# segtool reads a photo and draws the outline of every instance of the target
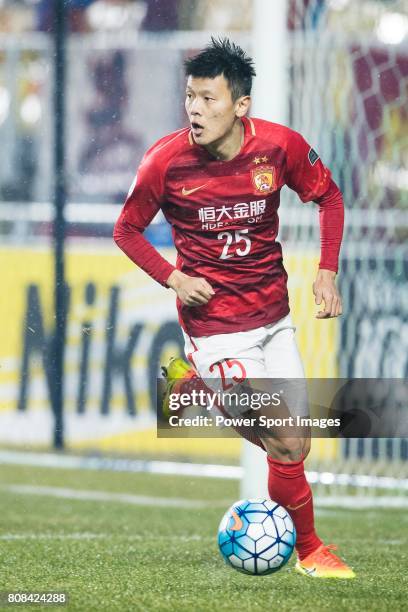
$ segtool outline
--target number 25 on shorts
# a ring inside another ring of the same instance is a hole
[[[224,359],[224,360],[213,363],[209,368],[210,373],[214,372],[217,367],[222,381],[223,392],[233,387],[233,383],[227,382],[227,379],[232,380],[236,383],[242,383],[246,378],[246,371],[244,366],[239,360],[235,359]],[[231,373],[233,369],[234,373]]]

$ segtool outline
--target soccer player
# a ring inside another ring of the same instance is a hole
[[[290,379],[305,378],[288,305],[287,275],[283,265],[281,245],[277,242],[280,190],[285,184],[295,191],[303,202],[313,201],[318,204],[321,235],[321,258],[313,288],[316,305],[322,305],[316,316],[320,319],[340,316],[343,305],[335,283],[343,226],[344,211],[341,193],[317,154],[298,133],[284,126],[248,116],[252,79],[255,75],[252,59],[240,48],[227,39],[214,40],[196,56],[184,62],[187,81],[185,105],[190,126],[163,137],[145,154],[114,230],[114,239],[127,256],[155,280],[176,293],[179,318],[185,340],[185,351],[191,364],[173,363],[173,369],[184,368],[186,379],[197,372],[202,379],[225,378],[244,380],[273,378]],[[269,470],[268,488],[271,498],[289,510],[297,530],[297,570],[307,576],[353,578],[354,572],[320,540],[315,530],[312,493],[305,477],[303,462],[310,449],[310,438],[283,438],[266,436],[253,441],[266,450]],[[167,262],[144,237],[143,232],[160,208],[172,227],[174,242],[178,254],[176,267]],[[170,384],[174,382],[169,368],[167,375]]]

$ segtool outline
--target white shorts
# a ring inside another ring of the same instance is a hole
[[[286,382],[285,389],[291,415],[307,415],[308,411],[304,369],[296,342],[294,325],[289,314],[277,322],[248,331],[200,337],[191,337],[184,333],[185,345],[185,354],[207,385],[215,391],[229,386],[228,383],[232,381],[239,384],[249,379],[265,380],[273,379]],[[297,379],[289,384],[288,379]]]
[[[289,314],[280,320],[274,323],[248,331],[200,337],[191,337],[183,332],[185,341],[185,353],[190,362],[204,379],[219,378],[222,374],[219,367],[214,365],[220,362],[224,364],[223,368],[226,378],[237,377],[242,377],[243,373],[242,368],[235,363],[229,368],[227,361],[238,360],[244,368],[246,378],[305,378],[304,369],[295,339],[295,327],[292,322],[291,315]]]

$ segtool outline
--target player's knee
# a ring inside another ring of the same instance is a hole
[[[310,452],[311,446],[311,440],[310,438],[306,438],[302,440],[303,444],[303,457],[306,458]]]
[[[305,445],[305,440],[300,438],[286,438],[282,439],[268,438],[262,440],[267,452],[271,457],[281,461],[300,461],[309,451],[310,450],[310,446]]]

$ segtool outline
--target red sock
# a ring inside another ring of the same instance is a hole
[[[268,454],[267,458],[269,470],[268,485],[268,489],[271,499],[275,501],[287,509],[294,523],[297,534],[296,550],[300,559],[302,560],[319,547],[322,543],[315,532],[314,523],[313,500],[311,489],[305,477],[303,460],[296,462],[283,462],[273,459]]]

